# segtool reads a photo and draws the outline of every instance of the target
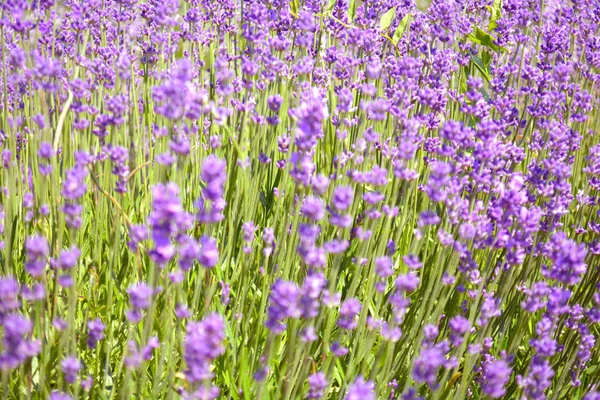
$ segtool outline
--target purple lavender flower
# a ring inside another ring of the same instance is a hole
[[[212,378],[213,374],[210,369],[210,364],[226,351],[223,343],[225,336],[224,329],[225,331],[224,319],[219,315],[214,312],[199,322],[189,322],[187,326],[184,347],[184,359],[187,365],[185,373],[187,380],[192,383],[202,382]]]
[[[200,238],[201,246],[200,252],[197,260],[201,263],[200,264],[207,268],[211,268],[215,266],[219,259],[219,254],[215,239],[208,237],[204,236]]]
[[[155,337],[151,337],[143,348],[139,349],[134,341],[129,341],[129,351],[128,355],[125,360],[125,363],[127,367],[134,369],[138,368],[143,362],[151,360],[154,349],[158,348],[160,345],[159,339]]]
[[[3,350],[0,354],[0,369],[5,370],[15,369],[24,363],[27,359],[36,355],[40,349],[40,343],[29,338],[33,328],[33,324],[29,319],[17,314],[10,314],[2,318],[2,325],[4,329],[4,337],[2,342]]]
[[[268,257],[272,254],[273,249],[275,240],[274,233],[274,229],[272,228],[265,228],[262,235],[263,241],[265,245],[263,249],[263,251],[264,255]]]
[[[136,323],[140,321],[142,317],[141,310],[146,310],[150,305],[151,298],[154,294],[154,291],[151,287],[144,283],[139,283],[130,287],[127,291],[129,295],[129,301],[132,309],[127,313],[127,317],[132,323]]]
[[[252,243],[254,239],[254,234],[256,230],[256,227],[252,221],[247,221],[249,222],[245,222],[242,226],[242,236],[244,241],[244,245],[243,250],[247,254],[251,252],[252,248]]]
[[[418,286],[420,281],[417,275],[413,273],[406,274],[398,275],[395,284],[397,289],[404,292],[411,292],[415,290]]]
[[[68,394],[61,392],[57,391],[53,391],[50,395],[49,399],[52,400],[72,400],[73,398]]]
[[[77,379],[77,375],[81,368],[81,364],[77,358],[70,356],[66,358],[61,362],[61,367],[63,372],[65,381],[70,384],[74,384]]]
[[[179,197],[179,188],[173,183],[169,183],[165,185],[160,184],[152,187],[153,197],[152,210],[148,219],[148,223],[155,246],[149,253],[151,257],[159,266],[163,267],[175,255],[175,249],[172,242],[174,238],[191,227],[193,222],[191,215],[183,211]]]
[[[432,347],[427,347],[423,349],[418,357],[413,364],[413,378],[420,383],[427,383],[434,390],[437,386],[437,377],[439,368],[445,364],[446,360],[446,355],[448,351],[447,343],[443,342]]]
[[[0,324],[2,321],[3,316],[12,312],[18,309],[20,305],[18,300],[18,296],[20,291],[20,286],[16,279],[12,277],[4,277],[0,279]]]
[[[284,333],[286,327],[284,320],[288,318],[299,318],[302,314],[302,309],[300,304],[301,294],[300,290],[297,285],[292,282],[281,280],[277,280],[271,289],[271,293],[269,299],[269,306],[267,310],[267,319],[265,326],[276,334]]]
[[[301,211],[303,216],[305,216],[310,219],[317,221],[321,220],[325,214],[323,201],[319,197],[308,196],[304,201],[302,205]]]
[[[48,241],[43,236],[36,235],[26,240],[25,244],[25,248],[27,256],[27,260],[25,264],[25,267],[30,274],[35,277],[42,275],[47,264],[47,258],[49,251]]]
[[[74,268],[77,264],[78,259],[81,253],[79,249],[75,246],[72,246],[71,248],[63,250],[60,254],[58,260],[57,258],[56,263],[59,268],[68,270]]]
[[[153,94],[153,99],[158,105],[155,109],[157,113],[171,119],[176,120],[182,118],[188,111],[194,107],[194,103],[197,98],[197,94],[189,88],[187,83],[192,79],[193,69],[191,62],[187,59],[180,59],[169,80],[158,86],[154,87]]]
[[[82,165],[78,164],[76,167],[68,171],[67,171],[65,180],[63,182],[61,194],[65,199],[71,200],[75,200],[80,198],[86,193],[87,189],[86,185],[85,180],[87,176],[87,169]]]
[[[340,327],[348,330],[352,330],[356,328],[358,321],[358,314],[360,313],[362,306],[359,300],[355,298],[345,299],[341,305],[338,319],[337,324]]]
[[[526,377],[517,377],[517,381],[519,382],[520,386],[524,387],[524,392],[527,398],[536,399],[546,399],[545,393],[546,389],[550,387],[555,374],[549,362],[543,358],[538,356],[534,356],[529,368],[529,371]]]
[[[328,382],[324,373],[322,372],[318,372],[313,374],[308,377],[309,391],[307,398],[310,399],[319,399],[323,397],[325,389],[327,388]]]
[[[423,331],[424,335],[424,339],[428,344],[432,344],[438,336],[439,334],[439,330],[437,326],[430,324],[428,324],[424,326]]]
[[[498,360],[486,365],[484,369],[483,376],[482,389],[483,393],[493,398],[500,398],[504,396],[506,392],[506,385],[511,377],[512,370],[505,360]]]
[[[413,270],[419,269],[423,267],[423,263],[421,263],[418,257],[419,256],[417,256],[413,254],[409,254],[409,255],[404,256],[402,260],[410,269],[415,269]]]
[[[451,330],[451,341],[454,346],[459,346],[462,342],[464,338],[464,335],[468,332],[470,328],[470,324],[469,320],[459,315],[452,318],[449,322],[449,326]]]
[[[88,391],[92,388],[94,381],[93,377],[92,376],[88,376],[87,378],[81,380],[81,386],[84,391]]]
[[[92,349],[96,348],[97,343],[104,338],[104,334],[105,326],[99,318],[88,321],[87,325],[88,331],[87,343],[88,347]]]
[[[113,164],[112,173],[117,176],[117,181],[115,191],[118,193],[127,193],[127,186],[126,186],[130,171],[128,163],[129,155],[126,148],[121,146],[110,146],[107,150],[111,161]]]
[[[346,355],[349,353],[349,349],[347,347],[336,341],[332,343],[330,349],[333,354],[337,357],[341,357]]]
[[[392,260],[388,257],[379,257],[375,259],[375,270],[378,276],[385,278],[390,276],[393,275],[393,265]]]
[[[348,388],[348,392],[345,398],[347,400],[376,400],[375,387],[375,383],[371,381],[365,381],[363,377],[359,376]]]
[[[324,274],[320,273],[316,273],[306,277],[303,285],[301,289],[301,295],[300,304],[302,308],[302,318],[313,318],[317,316],[319,312],[319,305],[320,307],[319,299],[326,285],[326,280]]]
[[[585,262],[586,252],[585,246],[577,243],[570,239],[568,239],[564,233],[557,233],[552,236],[548,255],[551,261],[551,265],[544,269],[544,275],[547,277],[569,285],[573,285],[579,282],[588,268]]]
[[[339,211],[343,211],[347,209],[351,206],[354,199],[354,192],[351,187],[340,186],[335,189],[333,195],[332,201],[332,205]]]
[[[227,177],[226,174],[226,162],[218,157],[211,155],[205,159],[202,165],[200,176],[207,186],[203,190],[203,195],[209,200],[215,202],[223,196],[223,187]]]
[[[183,243],[179,246],[178,251],[178,261],[180,266],[183,271],[187,271],[191,269],[193,265],[194,261],[199,259],[201,251],[201,249],[197,242],[191,238],[187,237]]]
[[[283,98],[278,94],[274,94],[276,95],[272,95],[267,98],[267,104],[270,110],[274,112],[278,112],[283,102]]]

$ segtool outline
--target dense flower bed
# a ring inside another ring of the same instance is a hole
[[[600,146],[599,141],[600,4],[596,1],[568,0],[272,0],[5,0],[0,1],[0,249],[0,390],[3,399],[362,399],[600,399],[600,351],[596,341],[600,333]]]

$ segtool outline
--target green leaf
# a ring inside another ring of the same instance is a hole
[[[474,43],[484,46],[496,52],[506,52],[507,49],[501,46],[499,46],[495,43],[495,39],[491,35],[480,28],[475,26],[474,31],[467,35],[467,39]]]
[[[348,10],[348,21],[350,24],[353,20],[356,14],[356,0],[351,0],[349,1]]]
[[[600,366],[596,365],[586,369],[584,372],[585,375],[593,375],[598,371],[599,367]]]
[[[408,12],[401,20],[392,38],[393,45],[397,45],[400,40],[404,35],[404,34],[412,19],[412,15]]]
[[[184,50],[183,41],[180,41],[178,47],[177,52],[176,50],[175,57],[176,59],[180,59],[184,57]]]
[[[336,380],[340,388],[345,380],[345,377],[344,368],[341,362],[340,358],[336,358],[336,359],[335,363],[337,367],[334,372],[334,377]]]
[[[479,71],[488,83],[490,80],[490,76],[487,70],[487,66],[486,66],[481,58],[475,55],[471,55],[471,61],[472,61],[474,65]]]
[[[298,0],[291,0],[290,3],[290,11],[292,15],[296,18],[298,18],[299,14],[300,6],[300,1]]]
[[[324,13],[325,15],[331,13],[335,7],[337,0],[330,0],[328,6],[325,8]]]
[[[488,50],[483,50],[481,56],[481,58],[485,67],[488,69],[491,62],[492,58]]]
[[[381,16],[380,21],[380,30],[382,31],[386,31],[391,25],[393,21],[396,16],[396,7],[393,7]]]
[[[491,78],[490,77],[487,71],[487,66],[485,66],[480,58],[476,56],[471,57],[471,62],[481,73],[486,81],[489,82]],[[460,87],[461,93],[466,93],[467,89],[467,82],[469,75],[470,77],[469,71],[469,67],[465,66],[462,68],[463,74],[462,78],[460,81]],[[486,101],[489,101],[489,94],[485,88],[481,88],[479,91],[483,96]]]
[[[494,2],[491,6],[487,6],[487,7],[491,14],[490,22],[488,26],[488,31],[493,31],[497,26],[497,22],[500,18],[501,16],[502,4],[502,0],[494,0]]]
[[[425,12],[427,11],[431,3],[431,0],[417,0],[416,2],[416,6],[420,11]]]

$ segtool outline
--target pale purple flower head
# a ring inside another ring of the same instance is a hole
[[[308,377],[309,391],[307,398],[310,399],[319,399],[323,397],[325,389],[327,388],[328,382],[324,373],[322,372],[318,372],[313,374]]]
[[[205,182],[206,186],[203,190],[204,197],[211,201],[215,201],[223,196],[224,184],[227,178],[226,171],[227,164],[224,160],[213,155],[209,155],[203,162],[200,175],[202,180]]]
[[[375,259],[375,270],[378,276],[385,278],[390,276],[393,275],[393,264],[392,260],[388,257],[379,257]]]
[[[437,376],[440,367],[444,365],[446,361],[445,357],[448,351],[447,345],[440,344],[432,347],[427,347],[423,349],[418,357],[413,364],[413,377],[416,382],[423,383],[427,383],[431,388],[435,389],[437,386]]]
[[[345,400],[376,400],[375,383],[371,381],[365,381],[363,377],[359,376],[349,387]]]
[[[73,398],[68,394],[61,392],[57,391],[53,391],[50,395],[49,399],[52,400],[72,400]]]
[[[312,196],[307,196],[309,197],[305,198],[301,209],[302,215],[310,219],[317,221],[321,220],[325,215],[324,203],[320,198]]]
[[[69,356],[62,361],[61,366],[64,376],[65,381],[70,384],[74,383],[77,379],[77,375],[81,368],[81,364],[79,360],[75,357]]]
[[[4,336],[2,342],[3,349],[0,353],[0,369],[5,370],[15,369],[24,363],[27,359],[36,355],[40,349],[40,343],[29,338],[33,328],[33,323],[29,319],[17,314],[10,314],[2,318],[2,325],[4,329]]]
[[[201,321],[197,322],[189,322],[187,326],[184,347],[184,359],[187,365],[185,373],[187,380],[192,383],[202,382],[213,377],[213,373],[210,369],[211,363],[225,352],[225,348],[223,344],[225,337],[225,321],[217,312],[209,315]]]
[[[420,280],[416,274],[412,273],[402,274],[397,276],[395,284],[397,289],[403,292],[412,292],[418,287]]]
[[[25,264],[25,268],[32,276],[36,277],[42,275],[47,264],[47,257],[49,253],[49,246],[46,238],[38,235],[28,238],[25,242],[25,247],[27,258]]]
[[[78,259],[81,253],[77,246],[73,245],[71,248],[63,250],[60,254],[58,259],[56,261],[57,267],[64,269],[70,269],[74,268],[77,264]]]
[[[139,350],[134,340],[129,342],[129,351],[128,355],[125,360],[125,363],[127,367],[134,369],[138,368],[143,362],[151,360],[153,355],[153,351],[160,346],[159,338],[152,336],[154,337],[149,338],[147,344]]]
[[[492,398],[500,398],[504,396],[506,392],[506,385],[510,379],[512,371],[508,363],[504,360],[500,359],[486,365],[483,372],[482,392]]]
[[[132,309],[127,313],[127,317],[132,323],[136,323],[140,321],[142,317],[141,310],[145,310],[149,308],[151,301],[151,299],[155,292],[150,286],[144,283],[139,283],[130,287],[127,291],[129,295],[129,301]]]
[[[333,194],[332,203],[333,207],[340,211],[343,211],[347,209],[351,206],[354,199],[354,192],[352,188],[347,186],[340,186],[335,189]]]
[[[200,240],[201,246],[200,252],[198,258],[201,265],[207,268],[212,268],[218,263],[219,257],[219,253],[215,239],[207,236],[202,236]]]
[[[0,277],[0,324],[2,321],[2,317],[6,314],[11,312],[19,308],[20,304],[18,300],[18,296],[20,291],[20,286],[15,277]]]
[[[278,279],[271,288],[271,294],[269,298],[269,306],[267,310],[267,316],[266,327],[276,334],[284,333],[286,327],[284,320],[288,318],[299,318],[302,314],[302,308],[300,303],[301,297],[301,291],[295,283]]]
[[[88,331],[87,344],[89,348],[94,349],[99,341],[104,338],[104,333],[105,327],[104,323],[99,319],[101,318],[96,318],[96,319],[88,321],[87,325]]]
[[[342,328],[349,330],[355,329],[358,323],[358,315],[362,308],[362,306],[359,300],[355,298],[350,298],[345,300],[341,305],[337,325]]]
[[[470,324],[469,320],[459,315],[456,316],[449,320],[449,326],[451,330],[451,341],[454,346],[459,346],[462,342],[464,338],[464,335],[468,332],[470,328]]]
[[[551,261],[551,265],[543,269],[544,276],[548,278],[553,279],[568,285],[573,285],[580,282],[587,269],[587,265],[585,259],[587,252],[584,244],[579,244],[568,238],[565,233],[559,232],[552,236],[549,246],[548,256]]]

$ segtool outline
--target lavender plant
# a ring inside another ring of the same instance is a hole
[[[600,6],[597,1],[519,0],[5,0],[0,3],[0,392],[3,399],[434,399],[600,399],[600,137],[599,132]]]

